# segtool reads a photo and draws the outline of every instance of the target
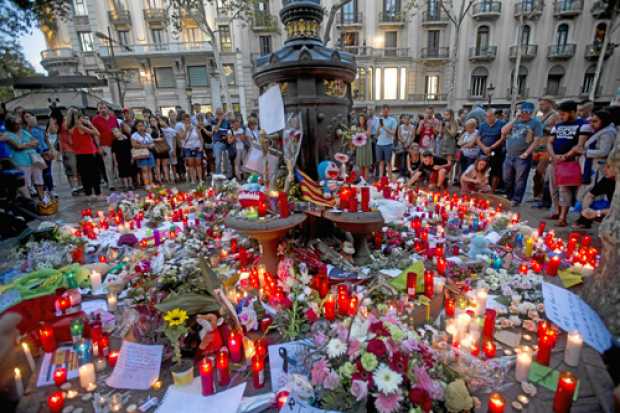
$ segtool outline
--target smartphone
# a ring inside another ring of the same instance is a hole
[[[379,119],[380,124],[382,127],[384,123],[382,117],[381,119]]]

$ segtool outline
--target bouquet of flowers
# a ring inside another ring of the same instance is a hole
[[[165,325],[164,329],[164,333],[170,342],[174,350],[173,360],[175,364],[180,364],[181,360],[181,345],[180,340],[183,335],[187,333],[188,330],[185,324],[188,318],[187,312],[179,308],[168,311],[164,316]]]

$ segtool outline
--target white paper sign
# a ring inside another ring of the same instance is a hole
[[[149,389],[152,383],[159,377],[163,350],[163,345],[146,345],[123,341],[116,366],[106,382],[109,387],[117,388],[143,390]]]
[[[608,349],[612,343],[612,337],[597,313],[579,297],[573,293],[561,287],[545,282],[542,286],[545,310],[547,317],[565,331],[578,330],[583,337],[585,342],[601,353]]]
[[[283,101],[279,85],[275,84],[259,97],[259,114],[260,126],[269,134],[277,132],[285,128],[285,118]]]
[[[289,396],[287,402],[280,411],[279,413],[338,413],[337,411],[325,410],[310,406],[307,401],[303,401],[298,399],[293,396]]]
[[[237,412],[241,403],[246,384],[245,382],[227,390],[218,392],[210,396],[202,396],[201,391],[201,378],[197,376],[189,386],[177,387],[173,385],[169,386],[160,405],[155,411],[155,413],[199,413],[216,411],[219,412]]]
[[[280,354],[280,349],[286,349],[286,351],[288,362],[288,374],[296,373],[304,375],[308,373],[305,368],[300,359],[299,355],[304,348],[311,344],[311,340],[300,340],[291,342],[273,345],[268,346],[271,384],[272,391],[276,392],[287,384],[287,374],[283,371],[284,361]]]

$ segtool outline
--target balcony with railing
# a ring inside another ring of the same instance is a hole
[[[268,13],[256,13],[252,18],[252,30],[257,31],[264,31],[273,32],[278,30],[277,20],[275,16]]]
[[[478,20],[489,19],[493,19],[497,18],[501,15],[502,7],[502,3],[499,1],[493,1],[484,0],[476,2],[471,9],[471,14],[473,18]]]
[[[529,45],[521,45],[511,46],[509,53],[510,59],[516,60],[517,56],[517,52],[520,47],[521,53],[521,60],[530,60],[536,57],[538,45]]]
[[[212,53],[212,45],[208,42],[181,42],[177,43],[166,43],[136,44],[128,45],[125,47],[113,46],[114,56],[118,57],[131,56],[143,56],[169,54],[183,54],[208,53]],[[109,46],[99,46],[98,52],[102,59],[111,57],[111,51]]]
[[[544,90],[544,95],[556,97],[564,97],[566,94],[566,87],[564,86],[559,86],[555,85],[551,86],[547,85]]]
[[[123,25],[121,26],[126,26],[131,25],[131,18],[129,10],[119,9],[114,10],[108,11],[109,20],[112,25],[118,26]]]
[[[497,52],[497,46],[487,46],[485,47],[471,47],[469,50],[469,57],[470,61],[475,62],[487,62],[492,61],[495,59]]]
[[[385,11],[380,13],[379,14],[379,22],[378,22],[380,26],[399,26],[404,25],[405,21],[405,15],[399,11]]]
[[[608,1],[604,1],[598,0],[599,1],[594,1],[594,2],[590,10],[593,17],[598,19],[609,18],[609,12]]]
[[[547,56],[549,60],[567,60],[571,58],[575,55],[576,49],[576,44],[555,44],[557,45],[552,45],[548,47],[548,51]]]
[[[519,90],[517,90],[517,98],[529,98],[529,88],[519,88]],[[513,95],[513,90],[512,88],[508,88],[506,92],[506,96],[510,99]]]
[[[448,25],[448,18],[445,14],[439,11],[433,12],[424,11],[422,15],[422,26],[439,25]]]
[[[163,23],[166,19],[166,13],[165,9],[161,8],[145,8],[143,11],[145,21],[149,23]]]
[[[583,0],[555,0],[553,5],[554,9],[554,16],[557,18],[570,18],[578,16],[583,10]]]
[[[420,59],[429,60],[447,60],[449,57],[449,47],[433,47],[429,48],[421,48]]]
[[[70,48],[56,48],[54,49],[49,49],[41,51],[41,64],[50,74],[62,72],[64,67],[68,73],[74,72],[79,62],[78,57],[74,50]]]
[[[353,46],[346,46],[342,47],[343,50],[354,55],[359,57],[380,58],[409,58],[411,57],[409,48],[388,47],[380,48],[375,48],[367,46]]]
[[[413,102],[434,103],[445,102],[447,99],[447,94],[433,93],[425,93],[421,94],[408,94],[408,100]]]
[[[487,94],[486,89],[482,90],[479,90],[472,89],[468,90],[468,99],[473,100],[486,100],[487,98]]]
[[[335,23],[337,27],[361,27],[363,23],[363,14],[360,12],[357,13],[353,12],[339,12],[336,17]]]
[[[601,53],[602,49],[602,43],[598,43],[596,44],[591,44],[586,46],[585,53],[584,57],[588,60],[593,61],[597,61]],[[613,45],[608,45],[606,49],[605,55],[605,59],[608,59],[612,54],[614,49]]]
[[[520,18],[522,14],[524,18],[535,18],[541,15],[543,10],[543,3],[539,0],[522,0],[517,2],[514,6],[514,18]]]

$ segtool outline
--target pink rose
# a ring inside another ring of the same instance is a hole
[[[378,393],[375,402],[375,406],[379,413],[392,413],[398,411],[400,402],[402,399],[402,395],[398,392],[393,393],[389,394]]]
[[[353,380],[351,387],[351,394],[355,397],[358,402],[363,400],[366,399],[368,392],[368,386],[367,382],[359,380]]]
[[[328,390],[332,390],[336,388],[340,383],[340,379],[338,374],[333,370],[330,370],[328,374],[325,378],[323,382],[323,387]]]
[[[329,370],[327,360],[321,357],[313,366],[311,372],[311,381],[314,386],[322,385],[329,373]]]

